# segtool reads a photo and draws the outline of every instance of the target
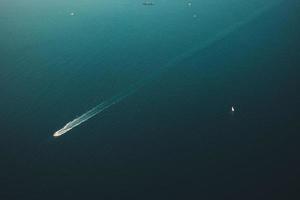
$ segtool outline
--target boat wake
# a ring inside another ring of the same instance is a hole
[[[53,135],[54,137],[58,137],[68,132],[74,128],[85,122],[93,117],[98,114],[127,97],[129,96],[137,90],[137,87],[134,87],[120,94],[115,96],[110,99],[99,104],[86,112],[80,116],[69,122],[62,128],[54,133]]]
[[[183,60],[188,58],[193,55],[197,52],[205,49],[219,41],[225,38],[232,33],[237,30],[241,27],[253,21],[270,9],[275,6],[282,2],[282,0],[273,1],[273,3],[265,6],[257,10],[250,15],[245,19],[243,21],[237,22],[215,35],[211,38],[203,43],[199,46],[192,48],[180,55],[171,60],[159,71],[150,75],[145,79],[134,86],[123,92],[101,103],[85,113],[71,121],[67,123],[64,127],[57,131],[53,135],[54,137],[58,137],[66,133],[100,113],[115,104],[121,101],[132,94],[145,85],[145,84],[154,80],[161,74],[165,71],[179,62]]]

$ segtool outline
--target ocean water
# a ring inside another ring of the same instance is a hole
[[[138,0],[127,1],[103,0],[72,1],[2,0],[0,4],[0,128],[0,199],[223,199],[272,199],[279,197],[286,199],[297,199],[297,181],[300,177],[299,164],[299,95],[300,33],[300,5],[299,1],[251,0],[247,1],[235,0],[222,1],[218,0],[186,1],[155,0],[153,6],[145,6]],[[138,84],[138,90],[59,138],[53,138],[53,133],[75,118],[102,102]],[[230,112],[232,105],[236,111]]]

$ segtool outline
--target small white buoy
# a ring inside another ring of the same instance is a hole
[[[231,110],[233,113],[235,110],[235,109],[232,105]]]
[[[72,12],[71,11],[70,16],[74,16],[75,14],[76,13]]]
[[[189,6],[192,6],[192,3],[190,2],[189,1],[187,5]]]

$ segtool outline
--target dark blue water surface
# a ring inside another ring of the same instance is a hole
[[[299,154],[300,112],[300,70],[300,1],[250,0],[204,0],[200,1],[158,0],[151,6],[145,6],[141,0],[102,0],[73,1],[1,0],[0,5],[0,168],[0,199],[146,199],[276,199],[298,199],[300,172]],[[75,118],[97,105],[137,84],[144,84],[138,91],[91,119],[58,138],[52,138],[53,133]],[[231,106],[235,106],[235,113],[231,112]]]

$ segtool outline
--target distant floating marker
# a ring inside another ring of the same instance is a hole
[[[143,2],[143,5],[146,6],[153,6],[154,4],[154,3],[150,1],[147,1]]]
[[[70,16],[74,16],[75,14],[76,13],[72,12],[71,11]]]
[[[187,5],[189,6],[192,6],[192,3],[190,2],[189,1]]]
[[[236,111],[235,110],[234,106],[232,106],[231,109],[232,112]]]

